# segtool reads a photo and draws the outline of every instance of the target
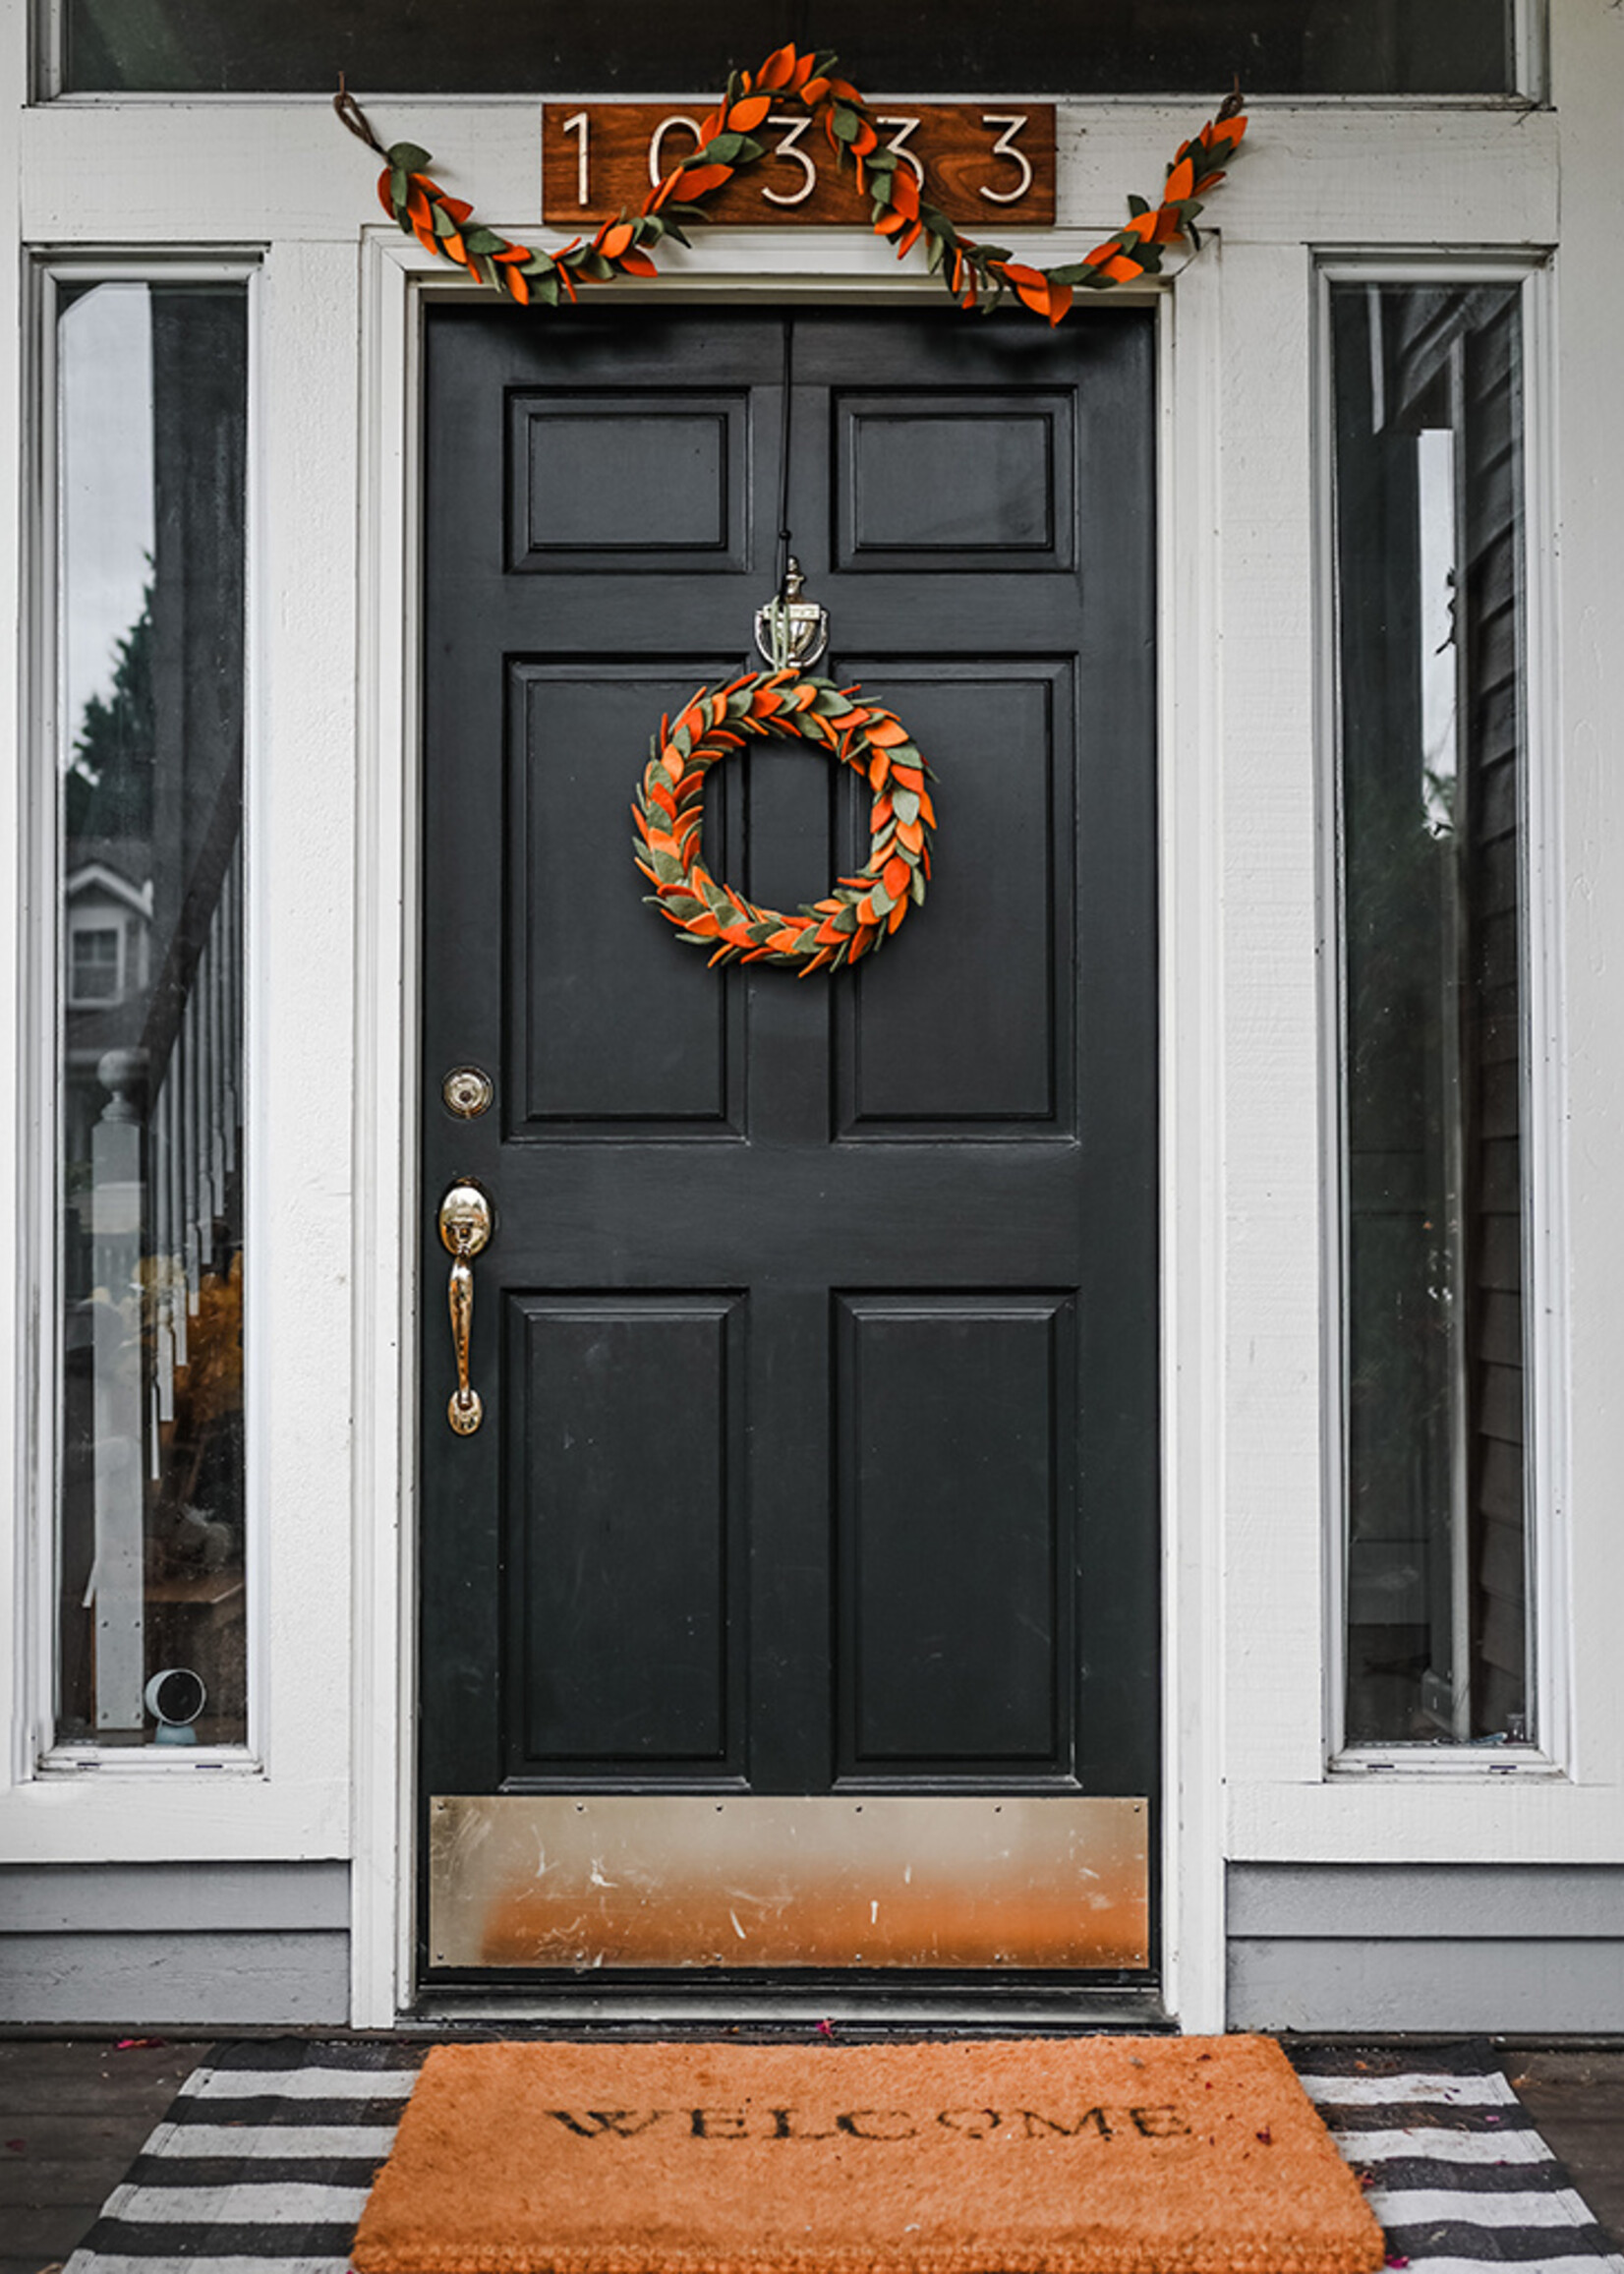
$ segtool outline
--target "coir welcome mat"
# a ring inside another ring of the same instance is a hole
[[[1110,2038],[853,2048],[529,2045],[440,2047],[430,2055],[362,2220],[352,2258],[358,2274],[1369,2274],[1385,2262],[1381,2231],[1281,2050],[1270,2040]]]

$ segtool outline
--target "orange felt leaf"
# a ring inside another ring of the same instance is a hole
[[[814,936],[818,944],[837,946],[847,936],[832,923],[825,923]]]
[[[1178,202],[1192,196],[1194,179],[1193,165],[1189,157],[1182,154],[1169,176],[1163,195],[1163,203]]]
[[[923,850],[924,841],[924,828],[920,821],[899,824],[897,833],[899,842],[911,851],[917,854]]]
[[[661,753],[661,763],[670,780],[674,783],[681,781],[685,763],[681,754],[673,745],[667,745]]]
[[[871,837],[877,835],[893,817],[894,809],[890,795],[877,799],[871,814],[870,827]]]
[[[853,932],[847,958],[848,963],[855,962],[869,949],[875,936],[875,927],[871,924],[866,926],[860,926]]]
[[[868,769],[868,777],[871,788],[878,791],[885,787],[890,772],[890,760],[882,749],[872,757]]]
[[[421,226],[430,221],[430,206],[428,199],[416,183],[416,177],[412,177],[406,202],[406,209],[413,222]]]
[[[898,902],[887,920],[887,933],[895,933],[907,913],[910,903],[904,899]]]
[[[619,265],[625,273],[652,278],[658,276],[660,272],[653,259],[642,250],[633,248],[620,257]]]
[[[904,258],[910,253],[923,231],[923,221],[917,219],[909,223],[902,235],[897,240],[897,254],[899,259]]]
[[[508,240],[501,250],[491,257],[494,262],[505,264],[522,263],[532,258],[532,249]]]
[[[507,285],[512,298],[521,305],[528,306],[531,298],[529,279],[516,268],[508,270]]]
[[[809,109],[814,110],[830,96],[830,83],[826,77],[809,78],[800,89],[802,99]]]
[[[865,107],[864,98],[856,87],[848,82],[841,79],[830,78],[829,84],[832,93],[842,101],[860,108]]]
[[[389,193],[390,169],[386,168],[379,175],[377,182],[377,195],[384,211],[393,220],[394,208]]]
[[[1102,266],[1114,257],[1117,249],[1115,240],[1108,240],[1083,255],[1083,263],[1093,266]]]
[[[832,962],[835,951],[834,947],[823,947],[803,963],[797,977],[802,979]]]
[[[468,265],[468,255],[460,233],[454,232],[441,240],[441,250],[447,258],[460,264]]]
[[[771,95],[767,94],[756,94],[735,102],[727,114],[725,124],[729,131],[749,134],[766,120],[772,107]]]
[[[631,222],[623,221],[610,227],[601,235],[598,241],[598,248],[608,260],[617,261],[632,243],[634,232]]]
[[[1154,233],[1156,222],[1156,214],[1152,210],[1134,216],[1126,224],[1124,234],[1135,236],[1141,242],[1148,241]]]
[[[879,137],[874,127],[865,120],[862,124],[857,136],[849,146],[855,157],[861,158],[878,146]]]
[[[786,924],[784,928],[770,936],[766,944],[771,949],[782,952],[795,950],[800,944],[800,933]]]
[[[709,938],[720,937],[722,928],[719,919],[705,909],[686,919],[685,928],[698,937]]]
[[[877,722],[869,725],[866,737],[872,746],[887,747],[907,741],[909,737],[906,729],[893,717],[881,717]]]
[[[803,91],[811,76],[814,60],[813,54],[809,52],[799,57],[790,76],[788,87],[793,91]]]
[[[1105,273],[1116,282],[1130,282],[1137,280],[1144,272],[1139,262],[1128,256],[1119,254],[1105,263]]]
[[[918,215],[920,207],[920,195],[918,186],[911,173],[899,168],[895,180],[893,192],[893,209],[899,210],[906,217],[911,219]]]
[[[430,254],[438,257],[438,241],[434,235],[431,228],[420,224],[415,224],[413,232],[423,249]]]
[[[861,923],[871,927],[876,926],[879,920],[875,911],[871,896],[866,894],[857,904],[857,913]]]
[[[899,233],[909,225],[906,216],[893,206],[887,209],[873,225],[876,233],[888,236]]]
[[[761,87],[776,90],[784,87],[789,81],[797,61],[797,54],[793,43],[786,43],[768,56],[758,75],[758,84]]]
[[[1070,312],[1073,299],[1073,290],[1070,285],[1051,284],[1049,290],[1049,320],[1051,326],[1058,325]]]
[[[914,766],[898,761],[894,767],[895,780],[899,787],[916,790],[923,789],[923,771]]]
[[[1238,145],[1245,138],[1248,125],[1248,120],[1245,114],[1240,114],[1225,122],[1224,130],[1230,138],[1232,147]]]
[[[927,791],[920,790],[920,816],[922,821],[931,828],[938,827],[937,818],[933,803]]]
[[[685,199],[696,200],[708,196],[730,180],[734,169],[725,164],[716,163],[682,171],[678,184]]]

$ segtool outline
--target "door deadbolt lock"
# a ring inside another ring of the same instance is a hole
[[[436,1218],[442,1244],[452,1256],[448,1292],[448,1303],[458,1384],[447,1405],[450,1428],[460,1435],[471,1435],[482,1426],[483,1401],[470,1383],[470,1351],[474,1289],[472,1259],[488,1246],[494,1227],[493,1209],[485,1192],[469,1179],[456,1180],[443,1195]]]
[[[490,1108],[494,1095],[493,1079],[482,1067],[463,1065],[451,1069],[442,1080],[442,1099],[447,1111],[460,1120],[470,1120],[480,1117]]]

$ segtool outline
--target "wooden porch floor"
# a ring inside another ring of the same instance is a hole
[[[117,2044],[109,2040],[30,2040],[0,2041],[0,2274],[43,2274],[67,2260],[188,2074],[208,2050],[207,2041]],[[1624,2250],[1624,2047],[1595,2050],[1502,2048],[1501,2065],[1594,2212]],[[1417,2066],[1424,2066],[1425,2042],[1417,2042]]]

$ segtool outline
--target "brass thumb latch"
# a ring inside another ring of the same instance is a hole
[[[484,1409],[479,1393],[469,1385],[470,1344],[474,1293],[472,1259],[488,1246],[493,1227],[493,1210],[485,1193],[469,1180],[453,1182],[440,1202],[437,1220],[441,1243],[452,1255],[448,1299],[458,1384],[447,1405],[450,1427],[457,1434],[470,1435],[480,1429]]]

